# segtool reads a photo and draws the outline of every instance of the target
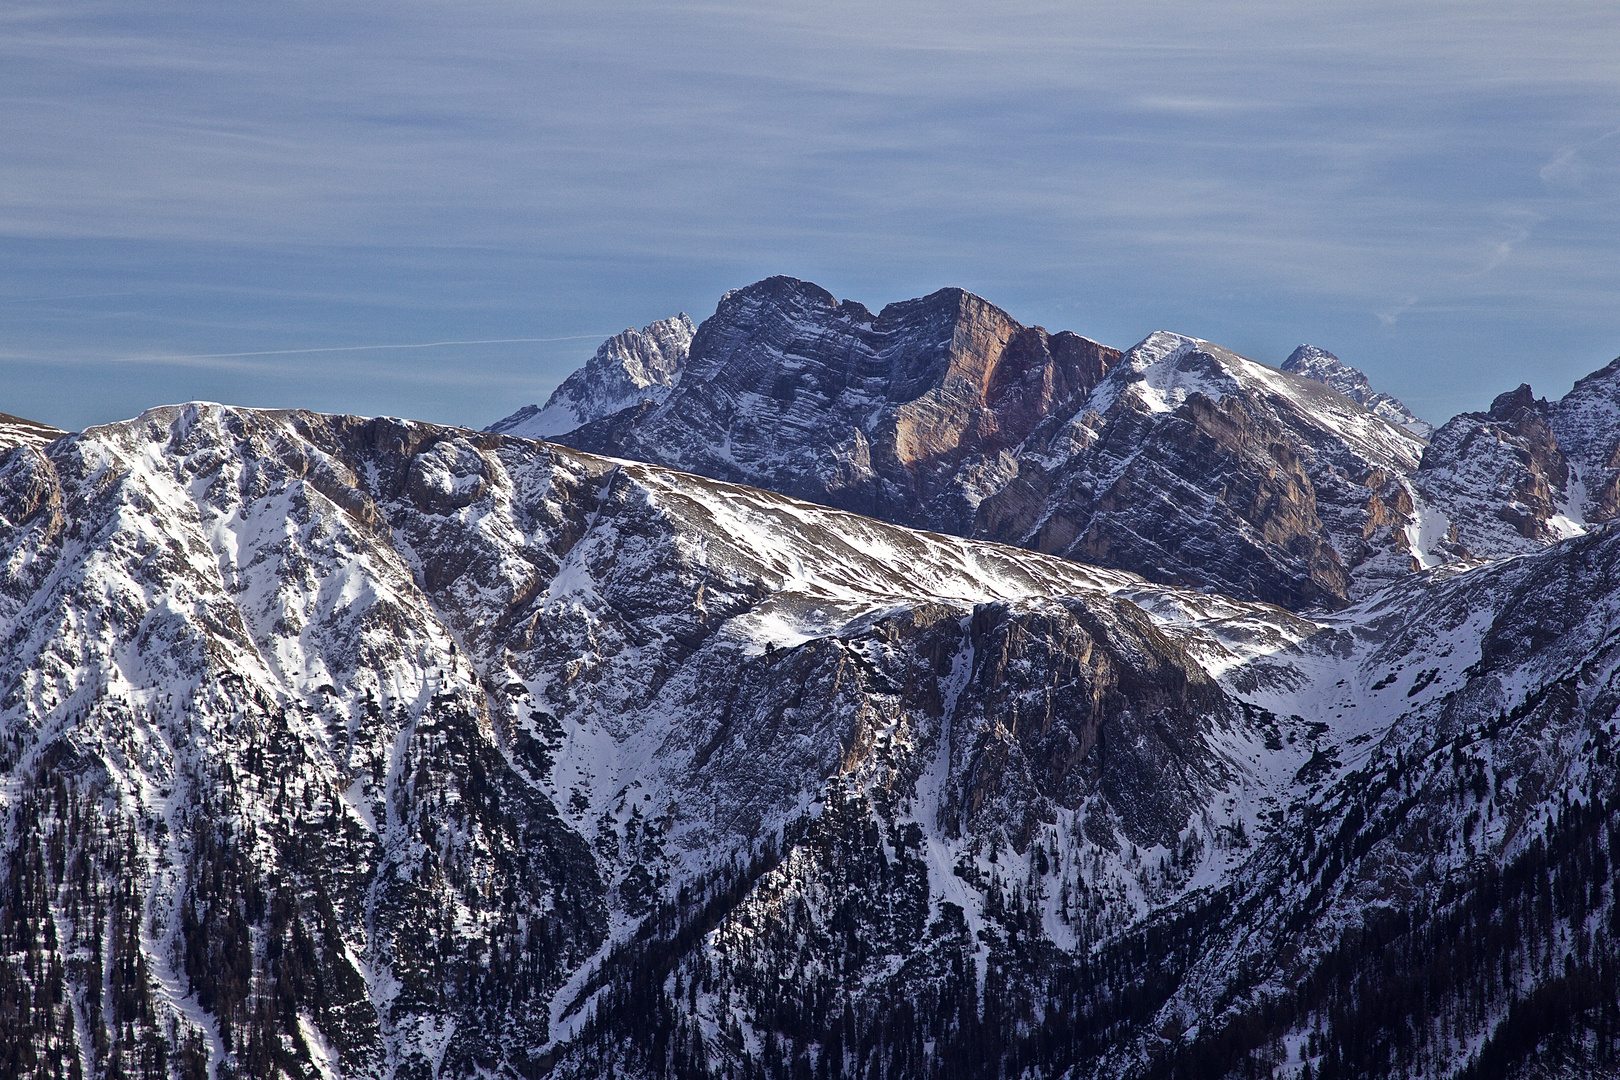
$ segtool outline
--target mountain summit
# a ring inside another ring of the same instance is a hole
[[[659,403],[667,398],[682,375],[695,327],[683,312],[672,318],[657,321],[639,330],[629,328],[606,340],[584,366],[569,376],[548,399],[544,407],[529,405],[494,424],[487,430],[529,438],[548,438],[645,402]]]
[[[1374,390],[1365,374],[1358,369],[1346,364],[1331,352],[1309,344],[1300,344],[1281,365],[1281,370],[1324,383],[1362,405],[1385,420],[1404,428],[1425,441],[1433,434],[1433,426],[1417,417],[1402,402],[1390,395]]]
[[[730,292],[684,347],[681,320],[616,336],[552,404],[579,424],[555,442],[409,421],[189,403],[69,434],[37,431],[0,452],[0,1076],[44,1080],[1184,1080],[1190,1078],[1521,1080],[1620,1075],[1620,534],[1609,528],[1620,461],[1620,362],[1549,402],[1523,384],[1422,439],[1323,382],[1262,365],[1200,338],[1160,330],[1121,354],[1079,336],[1023,326],[982,298],[951,288],[877,312],[788,277]]]
[[[777,276],[729,293],[697,331],[681,382],[660,406],[621,413],[559,436],[576,448],[659,463],[724,480],[747,483],[915,527],[969,535],[979,502],[1006,481],[1016,449],[1042,419],[1075,406],[1097,385],[1119,352],[1077,335],[1024,326],[989,302],[956,288],[888,306],[878,313],[798,279]]]
[[[1023,326],[996,305],[956,288],[888,306],[878,313],[798,279],[777,277],[728,293],[694,336],[682,379],[661,404],[643,402],[552,437],[566,445],[761,487],[913,527],[1010,543],[1144,574],[1155,581],[1205,588],[1295,608],[1341,605],[1413,569],[1452,557],[1437,547],[1444,539],[1419,528],[1418,496],[1405,479],[1420,463],[1422,440],[1320,383],[1262,366],[1205,341],[1168,333],[1155,334],[1124,354],[1076,334]],[[526,430],[503,420],[500,431]]]

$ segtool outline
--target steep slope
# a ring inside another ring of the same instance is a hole
[[[758,491],[581,455],[545,444],[408,423],[192,405],[165,409],[0,459],[0,631],[7,868],[1,998],[0,1027],[21,1076],[71,1059],[84,1075],[533,1074],[586,1015],[572,1005],[602,991],[588,962],[664,901],[699,895],[848,791],[869,820],[902,828],[926,893],[974,897],[994,880],[997,848],[1058,842],[1101,892],[1081,903],[1089,936],[1124,925],[1234,858],[1221,836],[1237,827],[1266,775],[1247,753],[1270,727],[1228,696],[1193,657],[1270,644],[1298,630],[1289,616],[1188,594],[1147,593],[1141,580],[1005,548],[919,534]],[[1138,872],[1139,846],[1178,852],[1174,871]],[[1196,627],[1217,617],[1228,644]]]
[[[1405,477],[1418,466],[1423,443],[1319,382],[1279,372],[1197,339],[1159,331],[1128,351],[1085,403],[1069,416],[1050,418],[1031,436],[1018,456],[1017,476],[980,508],[975,534],[1138,572],[1155,580],[1204,588],[1292,607],[1341,605],[1419,567],[1449,558],[1424,528],[1422,511]]]
[[[681,377],[696,327],[684,313],[652,323],[639,331],[629,328],[606,340],[587,363],[571,375],[551,394],[544,407],[529,405],[488,427],[488,431],[530,438],[548,438],[571,431],[581,425],[647,402],[659,403],[666,399]]]
[[[1562,451],[1566,456],[1574,473],[1566,515],[1583,522],[1600,523],[1611,521],[1620,507],[1620,358],[1578,381],[1569,393],[1550,407],[1550,423]]]
[[[1616,789],[1620,536],[1588,536],[1482,569],[1412,575],[1357,607],[1312,619],[1004,546],[920,533],[763,491],[498,435],[396,421],[186,405],[0,456],[0,731],[6,891],[0,895],[0,1045],[13,1075],[158,1076],[936,1076],[1217,1076],[1263,1064],[1283,1075],[1507,1075],[1513,1068],[1608,1068],[1615,1058],[1620,790]],[[1136,356],[1090,398],[1110,424],[1223,400],[1228,415],[1328,391],[1193,344]],[[1334,394],[1318,412],[1320,430],[1369,454],[1386,430]]]
[[[66,433],[62,431],[38,422],[6,414],[0,412],[0,450],[15,446],[43,446]]]
[[[1308,344],[1300,344],[1280,366],[1283,371],[1324,383],[1392,424],[1403,428],[1426,441],[1434,432],[1433,426],[1419,418],[1397,399],[1392,396],[1373,389],[1367,376],[1360,370],[1346,364],[1331,352]]]
[[[1528,384],[1498,396],[1486,413],[1463,413],[1440,427],[1425,450],[1421,469],[1412,480],[1427,502],[1442,509],[1455,532],[1455,538],[1475,557],[1497,558],[1535,550],[1585,531],[1579,519],[1581,497],[1573,486],[1577,478],[1561,448],[1551,421],[1552,408],[1545,399],[1535,399]]]
[[[1094,913],[1107,892],[1068,847],[1089,829],[1064,819],[1029,846],[953,867],[968,888],[933,899],[918,884],[936,879],[905,827],[874,828],[865,807],[837,796],[793,837],[792,851],[752,877],[747,895],[723,912],[702,905],[670,910],[658,933],[621,952],[597,1014],[561,1061],[565,1075],[693,1075],[929,1075],[938,1067],[966,1076],[1172,1077],[1215,1076],[1353,1077],[1611,1075],[1620,1065],[1620,903],[1620,785],[1615,757],[1620,678],[1620,536],[1585,537],[1537,555],[1443,578],[1421,574],[1302,635],[1223,667],[1222,685],[1262,717],[1281,717],[1259,762],[1288,761],[1243,822],[1216,835],[1247,854],[1227,876],[1194,873],[1194,885],[1140,920],[1097,929]],[[1184,871],[1175,847],[1132,851],[1144,892]]]
[[[1282,1075],[1347,1076],[1473,1076],[1610,1075],[1620,1066],[1617,929],[1620,925],[1620,773],[1614,756],[1620,709],[1620,536],[1582,537],[1535,555],[1435,581],[1408,581],[1344,617],[1345,646],[1339,681],[1319,673],[1309,695],[1289,695],[1288,704],[1355,718],[1364,733],[1306,773],[1314,789],[1285,828],[1241,873],[1205,949],[1154,1019],[1186,1018],[1194,1028],[1168,1043],[1147,1038],[1122,1057],[1145,1075],[1219,1075],[1255,1059],[1278,1066]]]
[[[1042,418],[1071,406],[1094,388],[1118,353],[1077,335],[1024,327],[984,300],[955,288],[889,306],[877,315],[806,282],[778,276],[727,294],[697,332],[682,382],[663,405],[603,420],[559,437],[568,445],[746,483],[903,524],[966,535],[979,502],[1003,483],[1014,467],[1011,453]]]

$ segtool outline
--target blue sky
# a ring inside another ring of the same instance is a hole
[[[1126,346],[1160,328],[1198,335],[1274,364],[1302,340],[1329,347],[1436,422],[1526,380],[1552,396],[1620,353],[1620,21],[1611,5],[1550,3],[730,4],[90,2],[15,0],[0,9],[0,410],[75,428],[187,398],[398,415],[480,426],[543,396],[609,333],[684,310],[701,320],[725,289],[790,272],[873,306],[955,284],[980,292],[1020,319]]]

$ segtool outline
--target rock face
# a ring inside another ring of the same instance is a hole
[[[1358,369],[1345,364],[1333,353],[1310,344],[1300,344],[1280,366],[1283,371],[1324,383],[1392,424],[1402,427],[1423,440],[1428,440],[1434,432],[1433,426],[1419,418],[1397,399],[1390,395],[1374,390],[1365,374]]]
[[[559,437],[568,446],[663,464],[723,480],[746,483],[916,527],[968,535],[978,503],[1015,469],[1013,452],[1043,418],[1071,407],[1095,387],[1119,353],[1076,335],[1025,327],[985,300],[953,288],[887,307],[877,315],[806,282],[779,276],[728,294],[695,335],[685,375],[663,406],[596,422]]]
[[[1563,512],[1571,498],[1572,471],[1551,424],[1551,408],[1545,399],[1535,399],[1528,384],[1497,397],[1488,412],[1460,414],[1437,431],[1424,453],[1422,468],[1414,481],[1427,500],[1442,508],[1470,554],[1487,559],[1515,554],[1580,534],[1584,528]]]
[[[616,461],[517,437],[381,419],[187,405],[0,455],[0,1049],[8,1075],[42,1077],[1170,1077],[1304,1070],[1314,1076],[1602,1075],[1620,1029],[1620,535],[1581,536],[1522,558],[1453,573],[1413,575],[1332,614],[1294,614],[1004,545],[918,531],[660,466]],[[1134,349],[1087,397],[1094,442],[1141,425],[1144,456],[1199,452],[1257,521],[1309,522],[1302,500],[1345,446],[1407,450],[1410,439],[1335,393],[1185,338]]]
[[[1567,514],[1577,520],[1595,524],[1610,522],[1620,510],[1620,358],[1577,382],[1569,393],[1550,407],[1550,421],[1560,447],[1572,467],[1571,505]]]
[[[63,431],[38,422],[6,414],[0,412],[0,450],[15,446],[29,446],[40,447],[67,433]]]
[[[1297,608],[1346,603],[1356,573],[1364,593],[1407,571],[1413,558],[1413,502],[1403,478],[1418,465],[1421,442],[1318,382],[1279,372],[1197,339],[1160,331],[1129,350],[1084,404],[1070,416],[1054,416],[1034,433],[1019,455],[1017,476],[980,508],[975,534],[1140,573],[1154,580],[1197,587]]]
[[[552,394],[543,408],[531,404],[492,425],[488,430],[527,438],[548,438],[568,432],[584,424],[646,402],[664,402],[682,375],[695,327],[685,313],[653,323],[639,330],[627,329],[605,341],[585,365],[567,378]]]
[[[1422,440],[1313,381],[1280,373],[1198,340],[1160,332],[1132,349],[1127,371],[1114,375],[1120,354],[1076,335],[1023,327],[995,306],[957,289],[890,306],[877,315],[800,280],[775,277],[729,294],[694,338],[686,376],[662,406],[643,403],[556,437],[567,445],[755,485],[910,526],[1022,545],[1185,584],[1296,608],[1345,603],[1417,568],[1452,558],[1442,531],[1420,528],[1424,513],[1405,477],[1418,466]]]

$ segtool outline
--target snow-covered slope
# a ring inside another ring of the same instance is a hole
[[[6,414],[0,412],[0,450],[15,446],[42,446],[65,434],[63,431],[38,422]]]
[[[584,366],[569,376],[551,395],[544,407],[529,405],[492,425],[486,430],[528,438],[546,439],[645,402],[659,403],[667,398],[681,377],[696,327],[683,312],[673,318],[657,321],[639,330],[629,328],[606,340]]]
[[[1447,557],[1424,529],[1425,510],[1406,479],[1419,463],[1423,442],[1319,382],[1280,372],[1198,339],[1159,331],[1129,350],[1078,411],[1048,420],[1020,449],[1016,477],[981,507],[977,534],[1140,572],[1163,582],[1182,583],[1294,607],[1338,604]]]
[[[1280,366],[1283,371],[1324,383],[1389,422],[1404,428],[1425,441],[1433,434],[1433,426],[1419,418],[1398,399],[1373,389],[1366,375],[1358,369],[1346,364],[1331,352],[1309,344],[1300,344]]]
[[[1257,1060],[1291,1075],[1448,1075],[1524,1027],[1519,1003],[1548,992],[1580,1004],[1616,967],[1612,925],[1620,836],[1614,757],[1620,536],[1584,536],[1515,562],[1418,574],[1337,615],[1308,618],[1012,547],[923,533],[763,491],[519,438],[406,422],[189,404],[0,455],[0,750],[7,890],[0,897],[0,1002],[0,1042],[20,1061],[75,1061],[84,1076],[402,1076],[931,1075],[945,1061],[983,1075],[1217,1075]],[[1297,439],[1320,456],[1405,452],[1407,438],[1330,397],[1312,434],[1273,418],[1326,389],[1174,341],[1096,392],[1105,427],[1177,415],[1248,416],[1279,464]],[[1442,972],[1420,987],[1426,1021],[1370,1039],[1368,1019],[1410,998],[1407,970]],[[1604,1015],[1560,1012],[1588,1053]]]
[[[1157,618],[1131,602],[1140,580],[997,546],[917,533],[761,492],[505,437],[407,423],[190,405],[162,410],[1,459],[0,672],[9,864],[68,850],[82,871],[40,870],[11,913],[41,931],[9,978],[56,996],[48,1025],[18,1028],[39,1054],[77,1056],[91,1075],[127,1068],[156,1044],[235,1073],[529,1070],[590,972],[588,958],[629,932],[647,909],[718,872],[826,797],[827,783],[912,790],[946,888],[957,889],[948,867],[987,834],[1027,841],[1054,813],[1103,822],[1089,864],[1120,892],[1094,913],[1102,928],[1135,918],[1147,901],[1123,867],[1127,847],[1220,828],[1216,792],[1257,782],[1241,753],[1254,723],[1178,645],[1224,655],[1199,620],[1258,618],[1257,641],[1295,632],[1291,618],[1192,595],[1156,594]],[[1213,840],[1198,842],[1198,864],[1216,872],[1227,856]],[[1117,752],[1075,767],[1105,732]],[[1015,717],[1044,701],[1048,719],[1033,727]],[[283,994],[296,1016],[265,1008]]]

